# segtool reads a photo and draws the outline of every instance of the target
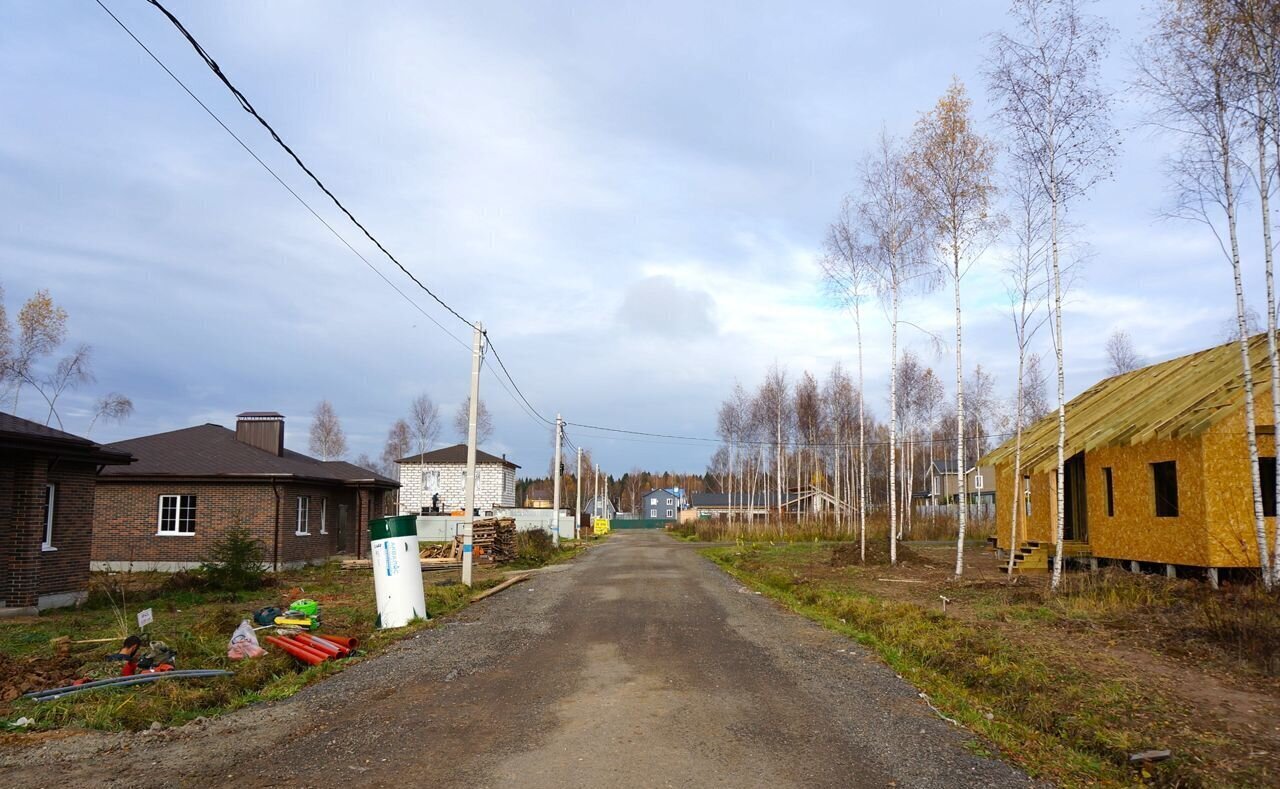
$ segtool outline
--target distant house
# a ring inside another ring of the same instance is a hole
[[[955,460],[945,459],[936,459],[931,462],[926,469],[923,480],[924,488],[923,503],[936,505],[952,503],[959,492],[959,481],[957,471],[958,465]]]
[[[681,497],[678,492],[667,489],[654,489],[640,497],[637,510],[641,519],[663,519],[676,520],[681,504]]]
[[[76,604],[86,600],[93,532],[93,516],[98,468],[128,465],[133,458],[126,452],[105,448],[89,440],[5,413],[0,413],[0,611],[32,611]]]
[[[465,488],[467,449],[465,443],[414,455],[397,460],[400,483],[400,514],[446,513],[463,510],[465,504]],[[515,507],[515,473],[519,466],[503,457],[498,457],[477,449],[476,469],[475,508],[482,514],[496,507]]]
[[[1213,579],[1225,568],[1257,568],[1259,563],[1253,512],[1252,476],[1246,438],[1242,365],[1239,344],[1234,342],[1105,379],[1067,403],[1064,488],[1064,555],[1159,565],[1158,569],[1201,568]],[[1011,544],[1007,516],[1012,508],[1007,498],[997,502],[999,548],[1018,551],[1017,571],[1043,571],[1056,548],[1057,414],[1033,423],[1023,434],[1021,484],[1010,493],[1018,497],[1018,535]],[[1276,440],[1272,414],[1266,334],[1258,334],[1249,340],[1249,355],[1254,377],[1263,507],[1268,531],[1274,534]],[[1014,443],[1011,439],[981,460],[1003,481],[1000,495],[1012,485]]]
[[[545,509],[551,509],[553,505],[553,499],[554,491],[549,487],[532,487],[525,492],[524,508]]]
[[[147,569],[172,571],[196,566],[208,558],[211,546],[233,528],[245,528],[264,545],[267,562],[273,569],[320,561],[338,553],[364,554],[368,520],[385,515],[387,494],[398,486],[395,481],[344,461],[322,461],[284,448],[284,416],[274,412],[246,412],[238,415],[235,431],[216,424],[208,424],[117,442],[108,448],[136,456],[135,465],[104,468],[94,509],[93,565],[100,569]]]
[[[747,519],[767,516],[776,498],[759,492],[749,497],[745,492],[725,493],[714,493],[704,492],[691,494],[689,498],[689,509],[699,518],[724,518]]]
[[[617,515],[617,509],[613,502],[606,496],[590,497],[584,500],[582,512],[589,517],[593,518],[597,517],[609,519],[614,519]]]

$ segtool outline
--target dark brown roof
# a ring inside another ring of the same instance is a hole
[[[0,448],[58,454],[67,457],[74,457],[101,464],[128,464],[134,459],[126,452],[113,451],[87,439],[0,411]]]
[[[452,446],[399,459],[395,463],[424,463],[465,464],[467,459],[467,444],[457,444]],[[503,457],[498,457],[478,449],[477,448],[476,459],[477,464],[501,464],[513,469],[521,467]]]
[[[341,461],[323,461],[286,449],[282,457],[238,440],[234,431],[215,424],[197,426],[118,442],[110,448],[130,452],[139,459],[132,467],[104,472],[103,477],[288,477],[353,484],[365,482],[383,487],[397,487],[398,483],[369,470]]]

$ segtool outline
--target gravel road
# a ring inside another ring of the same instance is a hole
[[[939,719],[908,684],[861,648],[741,587],[690,547],[657,532],[619,532],[574,561],[470,607],[448,621],[287,700],[170,730],[137,734],[87,733],[20,748],[0,748],[0,786],[207,786],[678,787],[1027,786],[1030,780],[1010,766],[969,753],[966,733]]]

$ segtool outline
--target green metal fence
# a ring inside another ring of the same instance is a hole
[[[676,519],[611,519],[610,524],[611,530],[632,529],[661,529],[666,528],[667,524],[674,523]]]

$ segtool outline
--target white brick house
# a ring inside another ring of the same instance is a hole
[[[437,509],[444,513],[464,509],[467,445],[460,444],[396,460],[401,484],[399,510],[401,514],[420,514]],[[515,471],[519,466],[503,457],[498,457],[477,449],[475,506],[483,513],[496,507],[515,507]]]

